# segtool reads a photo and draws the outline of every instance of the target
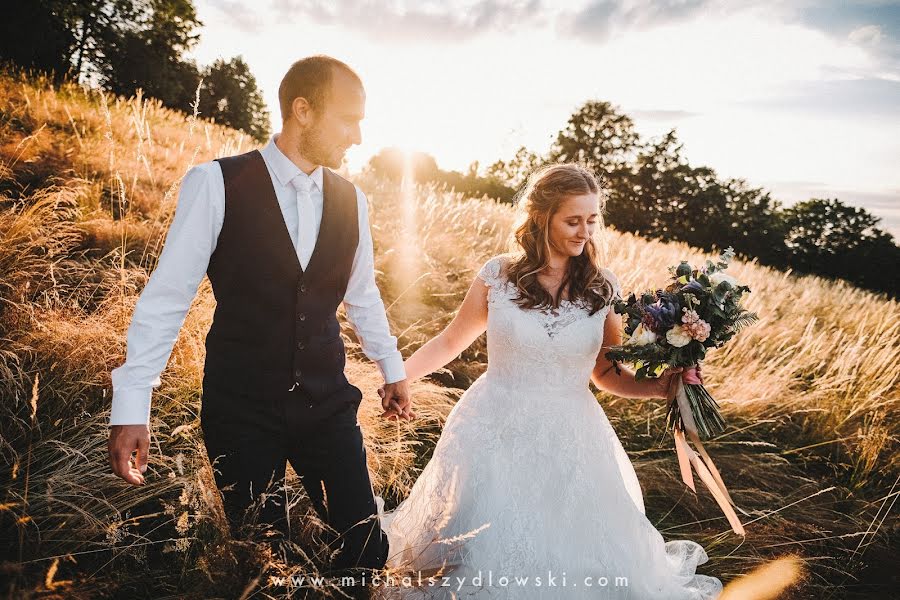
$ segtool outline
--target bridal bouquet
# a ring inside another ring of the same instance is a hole
[[[721,254],[718,262],[707,261],[705,268],[694,269],[685,261],[669,270],[673,273],[673,281],[666,288],[645,292],[638,297],[634,294],[616,303],[614,312],[626,315],[625,329],[628,339],[624,345],[612,347],[606,358],[635,365],[637,380],[660,375],[669,367],[697,367],[704,358],[708,349],[722,346],[742,328],[755,322],[759,317],[740,306],[741,297],[750,290],[725,272],[734,253],[730,247]],[[688,371],[688,382],[683,382],[690,415],[675,401],[670,404],[666,426],[685,430],[685,417],[692,417],[700,436],[707,439],[724,431],[724,422],[715,401],[692,371]]]
[[[709,438],[724,431],[724,422],[716,402],[703,385],[699,370],[708,349],[722,346],[743,328],[757,321],[759,317],[741,306],[742,296],[750,290],[725,272],[735,252],[729,247],[720,256],[717,262],[708,261],[704,267],[695,270],[686,260],[671,268],[672,282],[663,289],[647,291],[637,296],[633,292],[627,299],[618,301],[614,307],[616,313],[626,315],[625,330],[628,337],[624,345],[612,346],[606,357],[615,364],[618,373],[618,361],[636,366],[636,379],[660,376],[668,367],[683,367],[683,372],[675,381],[675,389],[671,390],[666,426],[673,431],[683,480],[694,491],[690,468],[692,464],[724,509],[736,532],[743,533],[743,529],[727,505],[732,503],[719,474],[702,445],[700,438]],[[700,456],[689,449],[685,435],[697,446]]]

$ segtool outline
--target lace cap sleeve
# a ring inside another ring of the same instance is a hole
[[[502,267],[501,257],[497,256],[490,259],[484,264],[478,273],[478,277],[484,281],[486,286],[493,288],[498,288],[502,283],[501,271]]]
[[[602,268],[602,272],[612,287],[613,291],[613,299],[622,299],[622,292],[620,284],[618,279],[616,275],[610,270],[606,268]]]

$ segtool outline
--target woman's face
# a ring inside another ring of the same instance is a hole
[[[561,202],[557,211],[551,218],[549,228],[549,240],[552,251],[563,256],[572,257],[581,255],[588,240],[592,237],[599,218],[599,199],[596,193],[567,197]]]

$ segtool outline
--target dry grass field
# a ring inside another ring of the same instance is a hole
[[[264,545],[228,540],[198,427],[204,340],[215,301],[205,280],[187,318],[153,401],[151,458],[145,487],[130,487],[112,474],[107,464],[106,441],[111,391],[109,373],[125,359],[125,335],[135,301],[152,271],[174,211],[179,180],[191,165],[250,148],[247,136],[164,108],[154,101],[107,98],[70,85],[55,89],[44,79],[6,73],[0,77],[0,548],[1,593],[9,597],[279,597],[289,590],[270,585],[272,576],[295,573]],[[778,557],[797,557],[802,573],[782,598],[886,598],[897,592],[898,522],[895,511],[900,473],[900,305],[840,282],[778,272],[751,262],[734,261],[731,273],[752,288],[748,305],[762,318],[704,364],[704,375],[730,423],[729,431],[707,444],[744,515],[747,538],[735,537],[708,492],[691,493],[680,481],[662,401],[629,400],[596,393],[635,464],[646,497],[647,515],[667,538],[692,538],[706,547],[712,560],[700,570],[729,582]],[[393,327],[406,356],[448,323],[481,263],[507,248],[514,208],[432,187],[408,187],[364,178],[356,180],[370,199],[378,278]],[[419,420],[403,425],[379,420],[378,370],[350,343],[349,378],[366,393],[361,412],[375,488],[392,506],[404,497],[428,458],[442,423],[462,391],[484,370],[487,360],[483,338],[439,374],[412,387]],[[700,262],[706,255],[684,245],[649,241],[607,230],[607,262],[627,290],[641,290],[667,277],[666,267],[684,259]],[[305,536],[315,538],[317,523],[307,518],[302,489],[290,475],[286,486]]]

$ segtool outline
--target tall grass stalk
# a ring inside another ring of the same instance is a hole
[[[274,491],[291,503],[298,537],[293,566],[261,537],[247,544],[227,536],[210,463],[204,451],[198,421],[205,336],[215,306],[208,280],[201,285],[154,397],[151,454],[146,486],[132,488],[111,474],[105,450],[110,402],[109,372],[124,361],[125,336],[134,305],[161,252],[181,178],[191,165],[248,149],[245,135],[168,110],[155,100],[114,98],[69,84],[55,87],[45,78],[5,72],[0,78],[0,505],[0,536],[9,597],[31,597],[51,592],[77,598],[131,593],[206,597],[279,593],[267,586],[269,576],[317,572],[324,560],[314,543],[323,533],[292,470]],[[781,597],[871,597],[892,584],[891,561],[896,558],[900,318],[898,303],[840,282],[779,272],[752,262],[734,261],[729,272],[752,289],[748,307],[763,318],[706,361],[703,374],[730,427],[708,443],[737,503],[750,514],[747,539],[735,540],[710,497],[685,492],[664,427],[665,403],[597,395],[634,462],[644,490],[648,516],[666,537],[688,537],[704,544],[712,558],[705,571],[731,581],[788,552],[807,566]],[[448,324],[480,265],[507,248],[515,212],[512,206],[467,198],[437,185],[401,186],[363,176],[356,179],[370,200],[378,282],[403,351],[407,355]],[[393,506],[405,497],[430,456],[442,426],[460,394],[487,366],[483,337],[442,372],[413,386],[418,421],[411,424],[380,420],[379,371],[363,357],[347,325],[348,375],[366,394],[360,411],[374,487]],[[607,232],[608,264],[627,290],[642,290],[666,277],[666,267],[683,259],[699,264],[707,255],[690,247]],[[336,593],[334,589],[317,589],[309,597]],[[398,227],[394,216],[403,214],[407,226]]]

